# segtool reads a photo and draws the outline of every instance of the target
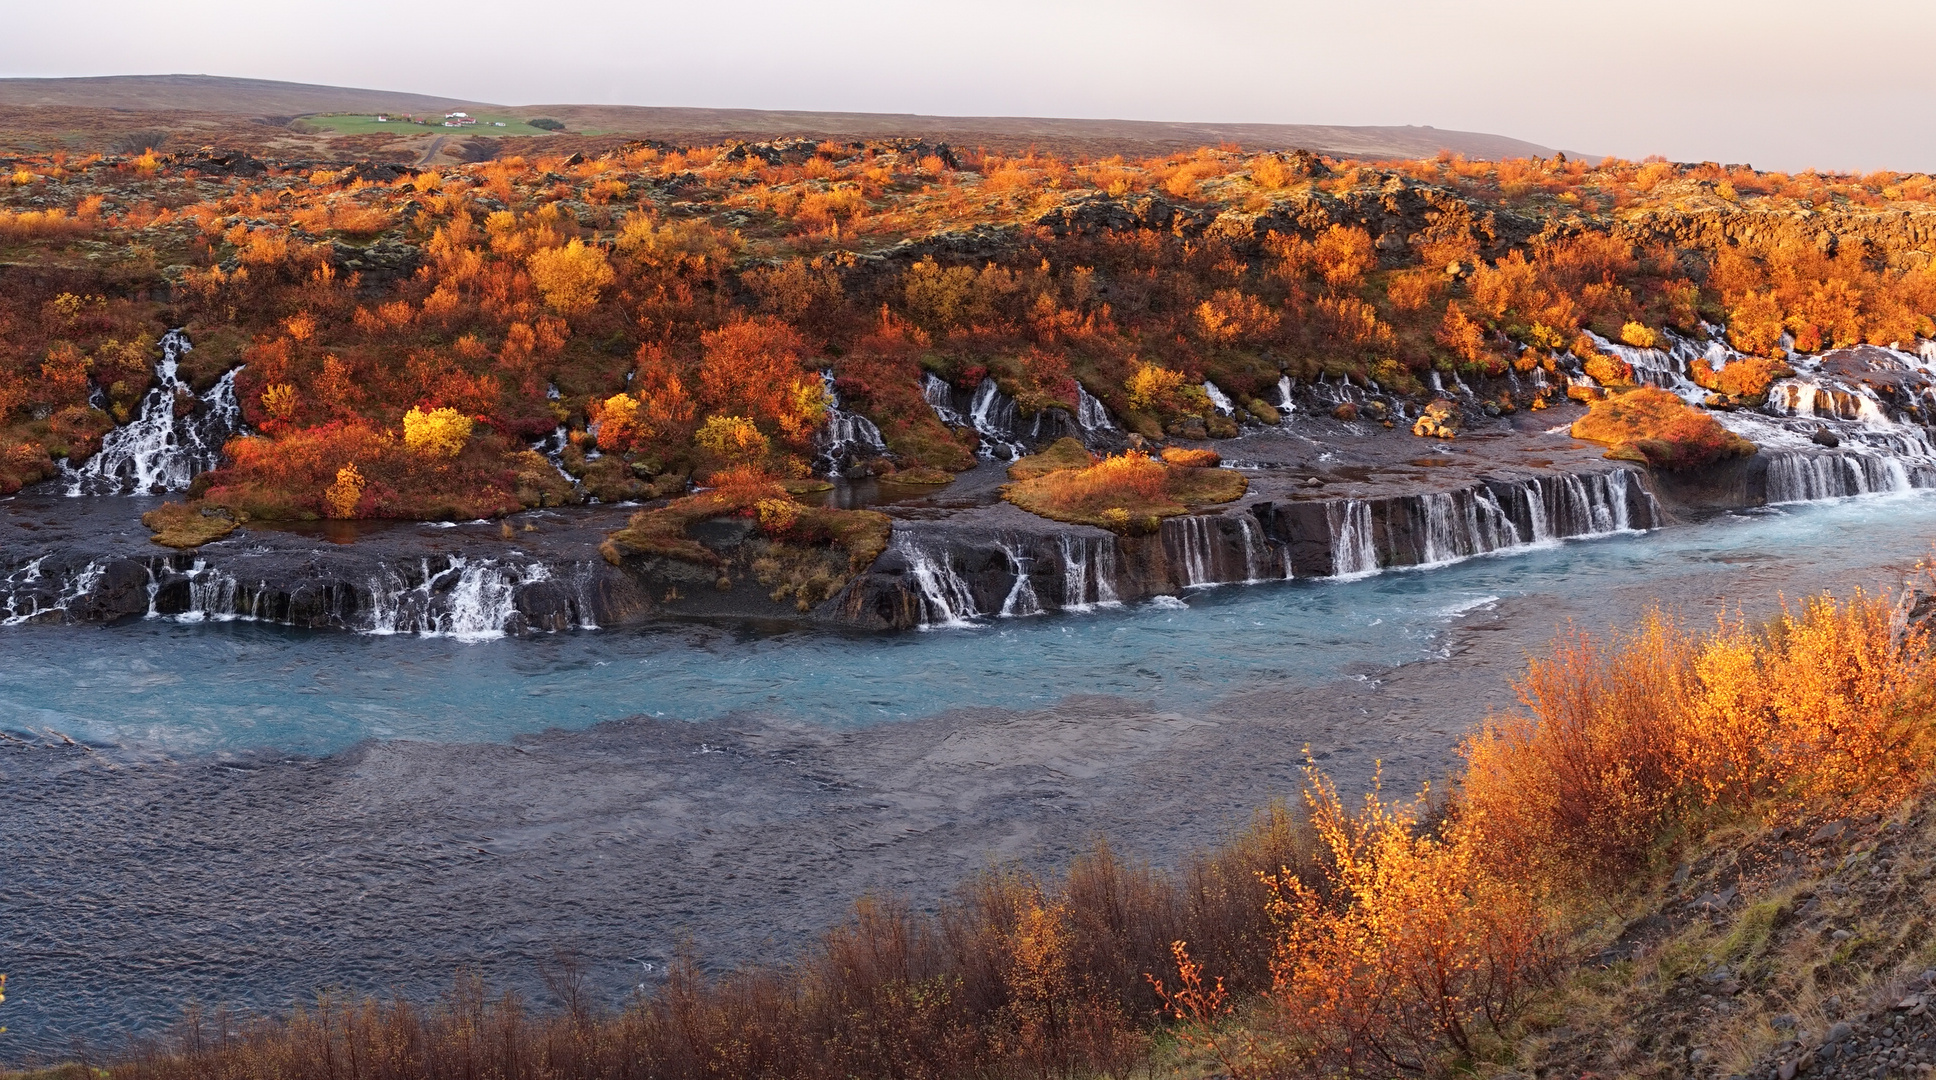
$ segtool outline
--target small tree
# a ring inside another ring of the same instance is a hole
[[[452,408],[439,408],[427,412],[413,407],[404,417],[404,441],[407,448],[413,452],[423,455],[444,458],[454,458],[462,451],[471,433],[473,420]]]
[[[583,311],[595,305],[602,289],[614,281],[615,275],[603,250],[572,239],[564,247],[543,249],[532,253],[527,264],[532,280],[549,306],[563,315]]]

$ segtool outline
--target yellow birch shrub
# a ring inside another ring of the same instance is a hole
[[[426,412],[414,406],[403,418],[405,447],[414,453],[430,457],[454,458],[462,451],[471,433],[472,419],[452,408],[439,408]]]
[[[354,463],[348,463],[338,470],[334,481],[325,491],[323,499],[324,516],[333,519],[349,519],[356,516],[356,509],[366,485],[365,479]]]

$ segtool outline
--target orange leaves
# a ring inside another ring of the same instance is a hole
[[[427,411],[414,407],[403,416],[403,440],[406,447],[414,453],[434,458],[454,458],[461,452],[470,436],[473,424],[471,418],[451,408],[438,408]]]
[[[631,449],[644,438],[649,438],[652,433],[641,417],[640,402],[627,394],[621,393],[593,403],[590,409],[590,419],[597,427],[598,448],[607,452],[624,452]]]
[[[1139,365],[1125,384],[1131,409],[1147,410],[1173,407],[1176,399],[1186,384],[1187,378],[1183,373],[1145,362]]]
[[[1313,306],[1316,320],[1334,341],[1386,353],[1396,347],[1396,337],[1391,327],[1380,319],[1375,308],[1365,301],[1354,296],[1320,296]]]
[[[1448,304],[1436,339],[1449,348],[1462,359],[1470,363],[1479,363],[1489,354],[1485,328],[1466,314],[1462,305],[1455,301]]]
[[[1332,225],[1317,237],[1314,246],[1314,258],[1316,267],[1326,283],[1336,288],[1355,288],[1377,264],[1376,251],[1369,233],[1362,228]]]
[[[358,504],[362,497],[366,484],[365,479],[352,461],[339,468],[331,485],[325,490],[322,502],[325,517],[335,519],[355,518]]]
[[[1783,331],[1784,312],[1780,303],[1771,291],[1761,291],[1748,294],[1736,303],[1729,312],[1728,335],[1735,348],[1750,355],[1780,355],[1779,344]]]
[[[51,347],[40,367],[41,379],[40,393],[43,400],[56,406],[86,402],[88,395],[88,372],[93,363],[71,342],[59,341]]]
[[[1696,822],[1710,808],[1769,808],[1768,800],[1816,800],[1834,806],[1881,805],[1911,789],[1931,749],[1923,636],[1896,632],[1891,604],[1859,592],[1842,604],[1822,596],[1788,608],[1768,629],[1758,632],[1737,621],[1697,638],[1656,613],[1635,632],[1603,640],[1572,631],[1531,664],[1519,690],[1529,715],[1492,720],[1462,748],[1467,764],[1461,795],[1464,808],[1488,821],[1496,856],[1529,883],[1572,890],[1611,880],[1646,861],[1663,830]]]
[[[1703,388],[1734,397],[1748,403],[1757,404],[1764,399],[1774,380],[1794,375],[1793,369],[1783,362],[1759,357],[1745,357],[1725,364],[1717,372],[1705,358],[1698,358],[1690,363],[1690,373],[1694,381]]]
[[[750,419],[737,416],[710,416],[701,426],[695,436],[696,445],[708,452],[728,462],[750,464],[763,461],[771,451],[770,441]]]
[[[1482,1035],[1496,1035],[1520,1013],[1554,968],[1552,921],[1536,893],[1487,865],[1489,839],[1482,814],[1465,813],[1437,832],[1420,832],[1410,811],[1369,794],[1360,812],[1347,813],[1334,787],[1313,769],[1307,775],[1307,802],[1323,855],[1311,881],[1284,873],[1271,879],[1276,891],[1270,910],[1280,929],[1271,996],[1288,1056],[1307,1072],[1324,1075],[1381,1071],[1424,1072],[1445,1049],[1470,1057]]]
[[[44,210],[9,211],[0,209],[0,241],[13,242],[78,235],[93,230],[98,224],[98,218],[72,218],[61,208]]]
[[[1573,437],[1609,446],[1608,457],[1644,461],[1656,467],[1671,470],[1695,468],[1729,456],[1747,456],[1755,453],[1756,445],[1729,431],[1708,413],[1687,405],[1672,393],[1655,387],[1644,387],[1592,402],[1588,413],[1571,426]]]
[[[1195,315],[1198,330],[1207,339],[1220,343],[1253,342],[1265,337],[1277,329],[1281,321],[1279,313],[1254,296],[1235,289],[1221,289],[1197,307]]]
[[[292,419],[300,403],[300,395],[295,385],[284,383],[270,384],[259,396],[264,410],[272,422],[285,424]]]
[[[825,406],[817,393],[818,379],[805,370],[805,344],[790,326],[769,316],[734,322],[702,335],[703,357],[699,370],[701,397],[709,407],[722,412],[736,411],[752,420],[772,422],[790,439],[802,439],[821,418]]]

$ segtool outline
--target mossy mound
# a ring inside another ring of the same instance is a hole
[[[1727,430],[1709,414],[1686,404],[1672,393],[1653,387],[1643,387],[1590,402],[1589,412],[1571,426],[1572,437],[1608,446],[1607,458],[1640,462],[1669,471],[1697,468],[1725,458],[1752,456],[1758,449],[1754,443]]]
[[[176,503],[170,502],[142,515],[142,523],[156,532],[150,539],[155,543],[179,549],[194,548],[229,535],[239,524],[224,510],[191,503]]]
[[[626,527],[610,534],[601,546],[601,555],[613,565],[622,565],[626,558],[655,556],[713,567],[726,566],[734,557],[694,540],[690,529],[701,522],[743,517],[756,523],[757,532],[774,544],[814,548],[836,548],[847,553],[848,574],[866,567],[885,550],[891,533],[891,519],[879,512],[808,506],[793,500],[779,481],[739,482],[691,495],[632,515]]]
[[[1012,480],[1021,481],[1037,478],[1054,472],[1087,468],[1095,464],[1095,459],[1079,441],[1072,437],[1064,437],[1036,454],[1024,456],[1010,465],[1007,472]]]
[[[942,486],[953,482],[955,478],[954,474],[944,469],[925,466],[916,466],[911,468],[897,470],[880,478],[885,482],[914,486]]]
[[[1164,464],[1134,451],[1085,466],[1044,471],[1004,486],[1003,495],[1008,502],[1039,516],[1068,523],[1092,525],[1125,534],[1155,532],[1163,518],[1181,515],[1205,506],[1232,501],[1247,492],[1247,480],[1233,470]]]

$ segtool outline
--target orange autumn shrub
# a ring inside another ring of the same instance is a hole
[[[1794,376],[1794,370],[1782,361],[1760,357],[1748,356],[1726,363],[1718,371],[1704,358],[1696,359],[1689,364],[1692,381],[1706,389],[1731,396],[1751,404],[1758,404],[1764,400],[1774,380]]]
[[[1083,467],[1055,469],[1019,479],[1003,487],[1003,498],[1023,509],[1054,520],[1095,525],[1121,532],[1153,532],[1162,519],[1186,513],[1194,506],[1226,502],[1241,496],[1248,487],[1244,477],[1233,470],[1169,465],[1132,450]]]
[[[1172,446],[1162,449],[1161,458],[1164,463],[1177,466],[1195,468],[1212,468],[1221,464],[1221,457],[1217,451],[1207,448],[1189,448]]]
[[[1642,461],[1660,469],[1677,470],[1695,468],[1729,456],[1748,456],[1757,450],[1753,443],[1727,430],[1709,414],[1686,404],[1670,392],[1654,387],[1643,387],[1592,401],[1588,413],[1572,424],[1571,436],[1609,446],[1608,457]]]
[[[1931,725],[1925,634],[1899,631],[1891,604],[1859,592],[1843,603],[1822,596],[1788,608],[1763,630],[1728,622],[1700,638],[1656,614],[1632,633],[1601,639],[1576,631],[1561,637],[1547,657],[1533,661],[1518,688],[1526,713],[1492,720],[1462,748],[1466,767],[1457,805],[1487,822],[1493,859],[1528,883],[1575,889],[1615,879],[1647,863],[1660,836],[1674,828],[1693,828],[1715,810],[1732,812],[1797,803],[1841,807],[1886,804],[1916,785],[1936,747]]]
[[[228,463],[198,479],[196,487],[205,502],[264,519],[303,519],[330,516],[433,519],[493,517],[520,509],[518,472],[504,464],[504,447],[496,435],[468,441],[455,456],[413,450],[402,438],[360,422],[338,422],[284,432],[276,437],[250,436],[232,440],[225,448]],[[348,499],[353,479],[361,484],[355,500]]]
[[[1426,1074],[1446,1052],[1469,1060],[1519,1016],[1557,968],[1555,912],[1517,879],[1497,873],[1488,862],[1489,832],[1483,815],[1467,812],[1439,830],[1421,831],[1411,811],[1371,794],[1357,814],[1347,812],[1334,787],[1313,770],[1306,790],[1312,823],[1321,843],[1321,870],[1311,882],[1287,873],[1276,879],[1272,913],[1280,928],[1267,1028],[1281,1040],[1271,1050],[1296,1070],[1312,1076]]]

